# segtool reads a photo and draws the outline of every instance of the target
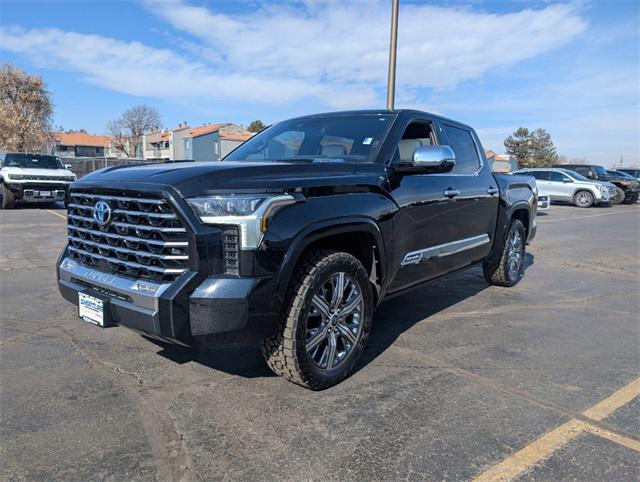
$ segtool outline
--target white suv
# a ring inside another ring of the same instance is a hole
[[[551,201],[560,201],[571,202],[576,206],[585,208],[602,203],[608,203],[614,201],[616,194],[616,186],[608,182],[598,181],[589,179],[573,171],[567,169],[555,168],[529,168],[517,171],[514,174],[526,175],[533,176],[540,191],[543,191],[550,196]]]
[[[3,210],[13,208],[15,202],[20,201],[29,203],[44,202],[66,201],[69,185],[77,179],[75,174],[64,167],[58,157],[49,155],[22,153],[0,153],[0,205]]]

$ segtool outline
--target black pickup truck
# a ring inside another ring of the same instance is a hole
[[[80,318],[101,326],[124,325],[152,337],[187,344],[203,335],[239,331],[260,341],[264,356],[272,371],[306,387],[319,390],[339,382],[352,371],[364,349],[371,330],[374,310],[383,300],[450,272],[481,264],[488,283],[513,287],[524,274],[525,245],[535,236],[536,186],[533,177],[492,175],[475,132],[464,124],[418,111],[358,111],[312,115],[277,123],[240,146],[221,162],[195,162],[108,168],[89,175],[71,186],[68,213],[68,244],[58,262],[59,287],[63,297],[77,305]]]

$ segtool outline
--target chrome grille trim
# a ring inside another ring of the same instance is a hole
[[[69,256],[80,264],[97,271],[137,279],[146,279],[154,282],[169,283],[188,270],[189,246],[186,228],[171,203],[157,195],[126,191],[105,190],[104,195],[100,191],[93,193],[77,192],[72,190],[69,195],[68,228]],[[94,217],[94,208],[98,201],[105,201],[110,207],[110,218],[102,225]]]
[[[99,195],[80,193],[72,193],[74,197],[79,197],[91,199],[110,200],[114,200],[126,202],[136,202],[154,204],[163,204],[166,202],[162,199],[140,198],[122,196],[104,195]]]
[[[177,219],[177,216],[175,214],[167,213],[149,213],[141,211],[136,211],[121,209],[114,209],[113,214],[120,214],[138,216],[145,216],[157,218],[168,219]],[[75,208],[83,210],[93,210],[93,205],[84,205],[71,203],[67,206],[70,207]]]
[[[113,214],[125,214],[137,216],[145,216],[158,218],[169,219],[177,219],[177,216],[175,214],[161,213],[147,213],[139,211],[135,211],[119,209],[115,209]]]
[[[188,241],[161,241],[141,238],[137,237],[121,235],[113,233],[97,232],[94,230],[69,225],[68,229],[89,234],[98,235],[106,238],[117,239],[134,242],[140,242],[167,247],[188,247]]]
[[[129,261],[124,261],[117,258],[110,257],[76,248],[72,246],[69,246],[69,251],[76,252],[89,257],[106,260],[106,261],[126,266],[137,269],[143,269],[165,274],[180,274],[186,271],[186,269],[168,268],[160,268],[158,267],[145,265]]]
[[[73,241],[107,250],[111,250],[128,254],[137,255],[143,257],[151,257],[159,259],[168,260],[187,260],[189,256],[185,255],[161,255],[148,252],[144,252],[144,254],[139,254],[142,252],[124,248],[118,247],[79,238],[73,236],[69,236],[68,239]]]
[[[163,228],[152,226],[129,224],[131,223],[116,222],[112,222],[111,225],[115,226],[119,226],[125,228],[139,229],[171,233],[182,233],[186,232],[186,228]],[[98,223],[92,218],[70,214],[68,214],[68,218],[92,223],[93,225]]]

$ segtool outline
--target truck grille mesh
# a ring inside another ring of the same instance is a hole
[[[96,268],[100,271],[121,275],[137,279],[143,278],[159,282],[169,282],[174,280],[188,269],[188,241],[186,229],[169,203],[162,198],[134,192],[123,192],[103,194],[94,192],[88,193],[71,191],[68,209],[68,236],[70,257],[85,265]],[[111,213],[109,221],[103,225],[99,224],[94,217],[94,206],[100,201],[105,201],[109,206]]]

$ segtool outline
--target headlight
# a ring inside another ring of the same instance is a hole
[[[26,176],[25,175],[15,174],[10,174],[8,175],[9,179],[20,180],[25,179]]]
[[[65,176],[64,175],[63,180],[68,181],[74,181],[76,180],[76,176],[74,175],[70,176]]]
[[[279,208],[297,202],[292,195],[229,195],[225,196],[199,197],[186,200],[190,206],[203,223],[219,225],[237,225],[240,229],[240,249],[256,249],[260,243],[266,230],[269,217]]]
[[[607,193],[609,189],[609,187],[605,185],[601,185],[600,184],[599,189],[602,193]]]

